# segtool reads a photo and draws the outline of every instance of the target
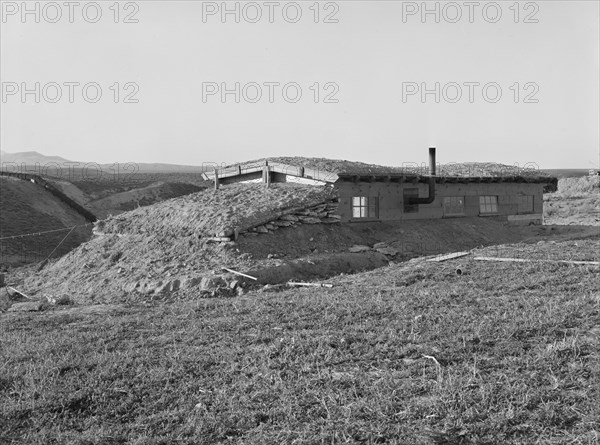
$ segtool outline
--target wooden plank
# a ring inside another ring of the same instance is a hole
[[[522,262],[545,263],[562,263],[566,264],[587,265],[600,265],[600,261],[589,261],[567,260],[552,260],[534,259],[512,258],[488,257],[475,257],[474,260],[481,261],[486,261],[509,262]]]
[[[203,238],[204,241],[209,242],[230,242],[232,238],[228,237],[212,237],[210,238]]]
[[[35,302],[35,299],[14,288],[10,286],[7,286],[7,288],[20,295],[30,300],[34,300]]]
[[[255,280],[259,280],[257,278],[240,272],[224,267],[222,267],[222,269],[231,273],[245,277],[257,281]]]
[[[334,284],[326,283],[315,283],[295,282],[288,282],[287,284],[291,286],[312,287],[319,287],[332,288]]]
[[[469,252],[455,252],[449,254],[438,256],[435,257],[427,260],[427,261],[432,262],[440,262],[452,259],[463,257],[469,255]]]

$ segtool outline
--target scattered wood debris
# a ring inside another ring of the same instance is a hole
[[[600,265],[600,261],[588,261],[566,260],[553,260],[535,259],[513,258],[491,257],[475,257],[474,260],[481,261],[487,261],[510,262],[521,262],[544,263],[561,263],[565,264],[588,265]]]
[[[332,288],[334,284],[326,283],[317,283],[297,282],[291,282],[286,283],[290,286],[307,287],[317,287]]]
[[[257,278],[243,273],[224,267],[222,269],[228,272],[241,276],[257,281],[259,279]]]
[[[469,252],[455,252],[449,254],[438,256],[435,257],[427,260],[427,261],[432,262],[440,262],[452,259],[463,257],[469,255]]]

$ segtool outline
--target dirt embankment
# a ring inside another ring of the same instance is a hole
[[[210,237],[217,236],[224,232],[231,233],[234,228],[246,228],[277,218],[281,211],[298,207],[303,208],[314,206],[336,198],[331,188],[296,185],[292,184],[273,184],[268,188],[261,184],[233,184],[221,187],[217,193],[209,190],[159,203],[151,207],[139,208],[125,214],[110,218],[98,224],[98,230],[105,233],[130,234],[151,234],[159,237],[167,234],[182,236]]]
[[[325,216],[332,197],[329,189],[276,183],[269,189],[260,184],[224,186],[217,194],[210,190],[127,212],[98,224],[97,228],[104,232],[45,268],[39,273],[31,273],[25,281],[23,289],[33,295],[68,295],[77,303],[122,302],[169,298],[198,298],[216,287],[223,288],[233,296],[242,282],[234,275],[224,274],[224,267],[255,276],[260,284],[294,280],[308,280],[377,267],[390,261],[398,262],[419,256],[467,250],[481,246],[521,242],[534,243],[544,240],[598,239],[598,228],[586,226],[515,226],[494,218],[462,218],[438,220],[419,220],[384,223],[327,224],[316,222],[288,221],[282,226],[264,221],[280,218],[283,209],[322,208]],[[269,230],[242,233],[237,241],[217,242],[211,237],[233,227],[246,227],[259,223]]]
[[[33,294],[47,292],[71,295],[76,302],[103,302],[131,298],[147,298],[147,296],[194,288],[200,284],[201,280],[222,273],[222,267],[227,266],[239,270],[249,270],[255,263],[252,253],[240,251],[236,243],[211,243],[210,238],[218,232],[230,227],[253,225],[269,218],[276,219],[282,209],[313,206],[331,197],[331,191],[324,188],[279,184],[267,189],[263,186],[245,186],[235,185],[224,187],[216,194],[211,190],[166,201],[150,207],[142,208],[99,222],[96,227],[101,234],[31,277],[26,283],[26,289]]]
[[[224,272],[223,266],[257,277],[259,284],[284,282],[290,280],[303,281],[377,268],[391,261],[397,262],[420,256],[469,249],[480,246],[523,241],[530,243],[551,239],[593,238],[597,235],[585,227],[512,226],[486,218],[452,222],[452,231],[441,221],[413,222],[406,224],[305,225],[290,227],[252,237],[239,236],[238,242],[220,243],[207,243],[195,236],[149,236],[142,234],[107,235],[96,237],[36,274],[31,274],[25,282],[24,290],[34,295],[69,295],[76,303],[139,302],[151,299],[180,298],[197,298],[218,287],[235,296],[235,287],[245,281]],[[361,244],[366,251],[359,253],[349,253],[349,249],[357,244]],[[385,243],[387,256],[373,248]]]

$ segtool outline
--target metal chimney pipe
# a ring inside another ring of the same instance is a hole
[[[436,174],[436,147],[429,147],[429,177],[428,181],[429,185],[429,192],[427,198],[420,198],[412,197],[407,201],[411,204],[430,204],[434,202],[435,198],[435,186],[436,180],[434,177]]]
[[[434,147],[430,147],[429,150],[429,175],[431,176],[435,176],[436,174],[436,148]]]

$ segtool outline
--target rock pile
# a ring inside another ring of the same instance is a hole
[[[337,215],[338,202],[331,201],[304,209],[298,209],[289,211],[278,218],[256,226],[243,229],[238,233],[248,236],[254,236],[275,231],[283,227],[291,227],[303,224],[335,224],[340,223],[341,216]]]
[[[231,274],[222,274],[219,275],[178,279],[153,281],[149,280],[142,280],[130,283],[125,289],[128,293],[136,293],[144,295],[165,296],[178,291],[183,291],[195,289],[199,297],[213,297],[234,296],[244,294],[246,283]]]
[[[352,246],[347,250],[351,253],[362,253],[366,252],[375,251],[380,253],[389,257],[393,257],[397,256],[400,252],[399,250],[391,246],[387,243],[383,242],[378,242],[371,247],[364,245],[356,245]]]

